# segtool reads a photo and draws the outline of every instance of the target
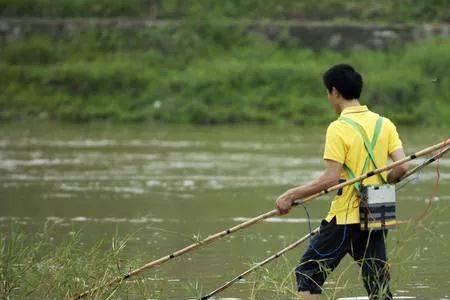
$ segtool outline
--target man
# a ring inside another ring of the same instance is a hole
[[[362,76],[350,66],[342,64],[333,66],[322,76],[328,95],[328,100],[340,118],[329,125],[326,135],[324,158],[326,169],[318,178],[304,185],[290,189],[277,198],[276,205],[280,215],[289,212],[295,200],[304,198],[337,184],[340,178],[348,180],[351,176],[348,170],[352,171],[356,177],[375,168],[375,163],[367,164],[368,152],[365,148],[361,133],[350,122],[361,126],[367,137],[373,137],[376,142],[372,150],[378,166],[385,166],[389,157],[394,161],[402,159],[405,155],[395,126],[390,120],[368,110],[367,106],[360,105],[359,99],[363,84]],[[333,200],[328,214],[321,224],[320,233],[314,236],[299,265],[296,269],[296,276],[298,288],[298,298],[304,300],[319,299],[323,285],[329,272],[333,270],[348,252],[360,266],[364,284],[370,299],[383,300],[392,298],[389,288],[389,266],[387,262],[385,243],[385,230],[364,231],[360,229],[359,194],[354,186],[346,186]],[[409,168],[404,164],[391,170],[387,175],[370,177],[364,180],[363,185],[379,185],[386,181],[390,184],[405,174]],[[381,128],[375,124],[380,119]]]

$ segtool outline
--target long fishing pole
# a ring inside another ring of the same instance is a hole
[[[395,184],[399,183],[399,182],[404,180],[409,177],[413,174],[421,170],[428,165],[439,159],[447,153],[450,149],[450,147],[448,147],[441,151],[440,151],[436,154],[417,166],[410,170],[403,176],[402,177],[397,179],[394,183]]]
[[[211,292],[200,298],[202,300],[206,300],[217,294],[221,292],[248,275],[258,268],[263,266],[272,261],[278,258],[287,252],[295,248],[311,237],[319,232],[319,228],[317,228],[312,231],[306,235],[283,249],[272,255],[248,269]],[[444,150],[436,154],[419,165],[409,171],[404,175],[393,183],[396,184],[404,180],[433,162],[439,159],[446,153],[450,150],[450,146]],[[397,221],[397,224],[401,224],[408,223],[408,221]]]
[[[71,298],[73,300],[83,298],[96,292],[100,289],[110,287],[139,274],[145,270],[151,269],[177,257],[190,252],[196,249],[237,231],[248,227],[261,221],[277,215],[279,210],[274,209],[230,228],[211,235],[200,241],[194,243],[172,253],[150,262],[142,266],[119,277],[113,279],[104,285],[92,288]],[[308,202],[323,195],[333,191],[338,190],[344,187],[389,170],[402,164],[450,145],[450,138],[442,142],[419,151],[393,163],[367,173],[355,178],[330,187],[301,200],[297,200],[292,204],[295,206]]]

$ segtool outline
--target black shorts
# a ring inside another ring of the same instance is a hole
[[[385,238],[388,231],[362,231],[359,224],[337,225],[334,217],[329,223],[323,219],[320,228],[320,233],[313,237],[309,246],[302,258],[300,264],[295,271],[298,287],[298,291],[308,291],[312,294],[320,294],[324,283],[328,274],[336,268],[343,257],[348,253],[361,267],[364,284],[370,299],[376,299],[380,300],[393,299],[389,289],[389,266],[387,262],[385,243]]]

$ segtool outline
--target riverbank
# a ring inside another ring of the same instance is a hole
[[[270,41],[282,39],[289,40],[291,44],[296,44],[313,50],[329,49],[339,51],[358,51],[362,49],[382,50],[386,51],[393,47],[428,39],[439,38],[444,39],[450,37],[450,23],[394,23],[328,20],[323,21],[287,20],[259,20],[245,19],[185,21],[181,20],[157,20],[142,18],[127,18],[121,17],[111,18],[37,18],[23,17],[25,18],[0,18],[0,49],[12,41],[28,39],[36,35],[44,35],[56,39],[69,39],[75,34],[94,30],[109,31],[120,30],[135,34],[147,30],[160,30],[164,28],[166,33],[182,30],[187,26],[189,30],[193,30],[200,34],[208,30],[211,26],[215,27],[215,31],[219,30],[225,32],[238,29],[242,35],[259,35]]]
[[[321,80],[322,73],[332,64],[346,62],[355,65],[364,75],[365,85],[361,101],[400,124],[422,124],[438,126],[450,124],[449,82],[448,71],[450,67],[450,43],[448,39],[428,40],[396,47],[388,51],[361,50],[336,53],[325,49],[314,51],[282,35],[273,41],[260,34],[242,34],[242,27],[226,28],[219,26],[197,27],[193,25],[173,30],[165,28],[138,31],[116,30],[92,30],[74,35],[69,38],[54,39],[47,36],[35,36],[7,44],[0,55],[0,68],[2,72],[0,103],[0,120],[11,120],[30,118],[54,119],[75,122],[103,120],[111,121],[198,124],[230,124],[243,123],[266,124],[325,124],[333,118]]]

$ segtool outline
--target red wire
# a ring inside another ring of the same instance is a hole
[[[433,200],[436,196],[438,192],[439,188],[440,174],[440,158],[441,158],[440,154],[442,153],[443,149],[441,147],[438,157],[436,161],[436,173],[437,175],[435,183],[429,195],[428,200],[428,204],[424,211],[417,217],[413,221],[418,222],[425,218],[429,211],[432,205]]]

